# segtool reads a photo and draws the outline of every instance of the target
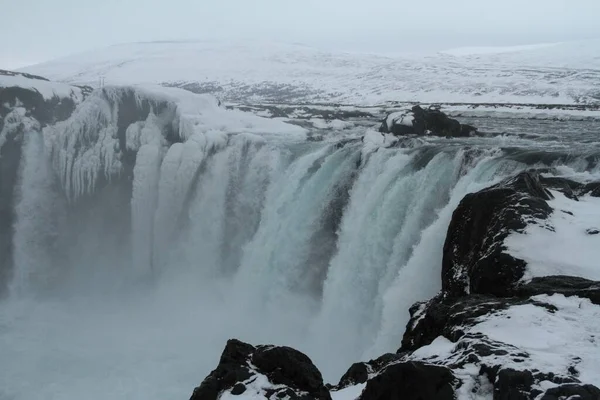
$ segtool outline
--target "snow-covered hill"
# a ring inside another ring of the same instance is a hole
[[[323,51],[305,46],[263,42],[231,43],[203,41],[185,42],[156,42],[119,45],[75,55],[26,68],[22,71],[43,75],[54,80],[77,84],[98,85],[102,76],[107,84],[156,83],[172,86],[180,86],[196,92],[212,92],[224,100],[240,102],[274,101],[279,102],[333,102],[359,104],[373,104],[388,101],[551,103],[553,104],[600,103],[600,40],[517,47],[456,49],[427,56],[389,56]]]

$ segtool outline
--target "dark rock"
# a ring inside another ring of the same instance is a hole
[[[371,369],[367,363],[361,362],[359,363],[354,363],[342,377],[339,382],[337,386],[339,389],[350,386],[358,384],[365,383],[368,379],[369,373]]]
[[[369,380],[359,400],[454,400],[455,396],[454,388],[457,381],[450,369],[442,366],[432,365],[419,362],[394,363],[386,367],[381,373]]]
[[[20,72],[4,70],[0,69],[0,75],[9,76],[21,76],[30,79],[40,80],[45,81],[49,81],[47,78],[31,74]]]
[[[600,197],[600,182],[591,182],[584,186],[582,190],[583,193],[595,197]]]
[[[252,358],[252,362],[260,372],[268,376],[271,382],[277,384],[282,384],[308,393],[316,399],[330,399],[329,391],[325,388],[322,376],[320,372],[306,355],[296,350],[289,347],[267,346],[259,346],[254,354]]]
[[[518,285],[513,294],[524,298],[541,294],[562,294],[566,296],[576,296],[589,299],[594,304],[600,305],[600,282],[588,280],[584,278],[569,276],[546,276],[544,277],[536,277],[527,283]]]
[[[468,125],[462,125],[456,120],[449,117],[444,113],[437,109],[431,108],[426,110],[416,104],[411,110],[399,115],[388,123],[389,114],[384,120],[379,130],[383,133],[391,133],[398,136],[413,134],[418,135],[432,134],[437,136],[458,137],[467,137],[478,131],[475,127]],[[403,117],[412,119],[412,124],[408,125],[402,122]]]
[[[478,129],[473,126],[466,124],[461,124],[461,136],[466,137],[472,136],[473,134],[477,133]]]
[[[550,193],[540,182],[538,175],[532,172],[525,172],[489,188],[465,196],[453,214],[444,246],[442,269],[442,286],[444,293],[450,296],[462,296],[470,293],[489,294],[500,296],[509,295],[524,274],[526,263],[505,252],[503,241],[511,232],[522,232],[526,225],[547,218],[553,210],[546,202],[552,197]]]
[[[233,388],[236,384],[248,380],[253,374],[247,363],[255,349],[254,347],[235,339],[231,339],[227,343],[221,357],[218,365],[202,383],[199,387],[195,388],[190,400],[216,400],[223,391]]]
[[[586,230],[586,233],[589,235],[596,235],[600,233],[600,230],[596,228],[590,228]]]
[[[246,386],[242,383],[237,383],[231,390],[231,394],[235,395],[239,395],[244,393],[246,390]]]
[[[540,400],[561,400],[565,399],[572,400],[600,400],[600,389],[593,385],[571,384],[565,384],[563,385],[549,389],[540,397]]]
[[[267,346],[261,346],[255,347],[235,339],[231,339],[227,343],[217,367],[193,392],[190,400],[216,400],[225,390],[231,390],[232,394],[240,394],[246,391],[245,383],[258,373],[266,375],[271,383],[285,387],[270,390],[269,397],[287,397],[291,399],[314,399],[331,400],[330,394],[323,382],[321,374],[308,357],[302,353],[289,347]]]
[[[534,382],[533,374],[529,371],[518,371],[511,369],[504,369],[499,372],[494,383],[494,400],[531,400],[530,396],[531,388]]]
[[[352,386],[357,384],[364,383],[368,380],[369,374],[379,371],[391,363],[398,361],[401,358],[398,354],[388,353],[368,362],[362,362],[353,364],[345,374],[344,374],[335,388],[339,390],[349,386]]]

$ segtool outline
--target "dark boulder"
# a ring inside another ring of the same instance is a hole
[[[600,305],[600,282],[594,281],[579,277],[569,276],[546,276],[544,277],[535,277],[529,282],[518,285],[515,289],[513,295],[524,298],[541,294],[562,294],[566,296],[577,296],[581,298],[586,298],[596,305]]]
[[[458,341],[464,334],[463,328],[472,326],[479,317],[519,304],[524,303],[516,299],[491,298],[487,296],[475,295],[457,298],[440,295],[427,302],[414,304],[410,309],[411,317],[402,340],[402,348],[397,352],[412,351],[430,344],[439,336],[443,336],[454,342]]]
[[[513,369],[506,369],[499,371],[494,382],[494,400],[531,400],[531,389],[534,382],[533,374],[529,371],[517,371]]]
[[[528,224],[545,219],[553,212],[547,201],[553,197],[540,182],[538,175],[533,172],[525,172],[489,188],[465,196],[453,214],[448,230],[443,252],[442,273],[442,287],[445,294],[452,296],[462,296],[470,293],[489,294],[501,296],[508,295],[524,274],[526,263],[505,252],[504,240],[511,232],[522,232]]]
[[[597,387],[592,385],[570,384],[565,384],[554,388],[549,389],[538,399],[543,400],[560,400],[564,399],[573,400],[596,400],[600,399],[600,389]]]
[[[217,368],[204,380],[200,386],[194,389],[191,400],[216,400],[223,391],[234,388],[237,385],[249,379],[254,374],[246,363],[256,349],[253,346],[234,339],[228,341],[219,361]],[[239,387],[235,390],[239,391]]]
[[[432,108],[428,109],[424,109],[417,104],[409,111],[390,113],[384,120],[379,130],[383,133],[391,133],[398,136],[413,134],[418,135],[424,135],[429,134],[446,137],[467,137],[472,135],[478,131],[475,127],[468,125],[462,125],[456,120],[447,116],[446,114],[437,109]]]
[[[381,370],[388,365],[401,359],[400,355],[391,353],[387,353],[373,360],[366,362],[361,362],[353,364],[343,376],[338,384],[335,388],[339,390],[346,387],[367,382],[369,375],[373,374]]]
[[[329,391],[325,387],[321,373],[306,355],[290,347],[268,346],[258,346],[252,357],[252,362],[260,372],[266,375],[272,383],[285,385],[298,390],[308,393],[316,399],[330,399]]]
[[[376,376],[369,380],[359,399],[366,400],[455,400],[455,386],[458,382],[451,370],[445,367],[418,362],[392,363]]]
[[[265,375],[273,385],[277,385],[277,388],[266,388],[267,397],[281,398],[286,396],[291,399],[316,399],[327,400],[331,399],[329,392],[325,386],[320,372],[306,355],[289,347],[267,346],[261,346],[255,347],[235,339],[231,339],[227,343],[217,367],[193,392],[190,400],[216,400],[225,391],[229,390],[233,394],[241,394],[247,390],[247,386],[253,382],[257,374]]]

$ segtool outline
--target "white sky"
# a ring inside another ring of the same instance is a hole
[[[454,47],[527,44],[573,40],[600,37],[600,0],[341,0],[0,0],[0,68],[14,68],[94,48],[125,42],[188,39],[264,39],[302,43],[322,48],[370,52],[435,51]]]

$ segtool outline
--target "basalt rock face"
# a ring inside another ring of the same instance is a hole
[[[538,223],[549,216],[553,209],[545,202],[553,197],[541,183],[537,174],[526,172],[482,191],[466,195],[454,213],[449,227],[444,249],[442,268],[442,289],[447,296],[459,296],[471,293],[498,295],[506,295],[523,276],[526,264],[523,260],[519,260],[504,251],[503,241],[511,232],[521,232],[530,223]]]
[[[469,392],[492,395],[494,400],[579,398],[598,399],[598,388],[580,380],[580,367],[586,354],[564,354],[562,363],[548,362],[536,348],[543,345],[545,332],[552,331],[550,335],[563,335],[556,326],[563,326],[568,331],[591,325],[586,317],[600,315],[600,283],[577,276],[540,276],[523,280],[527,263],[509,253],[504,243],[509,234],[524,231],[531,223],[553,232],[554,226],[545,222],[552,213],[563,211],[553,209],[548,202],[557,191],[575,202],[583,195],[592,195],[596,183],[584,184],[561,178],[542,177],[535,172],[525,172],[487,189],[465,196],[454,213],[445,241],[442,269],[442,292],[431,300],[416,304],[410,309],[411,319],[407,326],[399,354],[408,354],[408,359],[416,359],[447,366],[460,378],[463,385],[458,391],[468,388]],[[532,346],[518,335],[531,335],[537,343]],[[585,341],[586,327],[572,338]],[[438,351],[423,351],[431,346]],[[518,332],[512,336],[511,328]],[[568,347],[570,343],[566,341],[562,344]]]
[[[383,133],[390,133],[397,136],[406,135],[431,135],[447,137],[467,137],[471,136],[477,132],[476,128],[470,125],[462,124],[455,119],[449,117],[444,113],[436,109],[424,109],[417,105],[408,110],[395,112],[389,114],[383,121],[379,131]]]

